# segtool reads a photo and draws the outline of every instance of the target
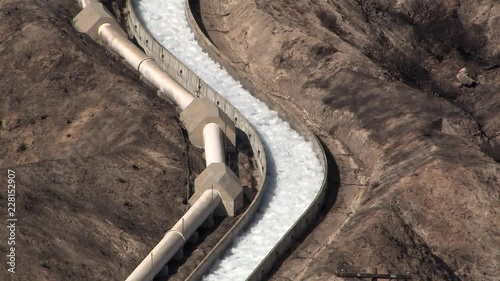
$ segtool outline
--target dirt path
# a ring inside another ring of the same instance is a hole
[[[335,173],[333,177],[339,177],[340,183],[336,178],[329,186],[335,195],[331,194],[327,200],[327,204],[320,221],[315,226],[303,239],[297,242],[297,244],[286,257],[285,259],[275,266],[275,270],[272,272],[269,280],[302,280],[305,273],[310,265],[321,251],[335,240],[342,228],[356,212],[366,187],[366,178],[362,176],[363,172],[352,156],[339,141],[335,140],[322,134],[321,139],[326,146],[331,150],[335,162],[330,162],[336,165],[338,169],[330,169]]]

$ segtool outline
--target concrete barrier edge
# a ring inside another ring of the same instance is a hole
[[[219,106],[229,117],[235,121],[235,125],[247,135],[258,164],[260,179],[257,186],[258,191],[253,201],[241,217],[235,224],[214,247],[207,255],[187,279],[188,280],[200,280],[204,273],[209,271],[209,268],[224,252],[231,244],[234,239],[248,224],[253,218],[261,203],[265,186],[267,170],[267,163],[265,150],[258,134],[254,128],[242,114],[206,83],[168,51],[161,46],[149,33],[142,24],[137,16],[131,0],[127,0],[127,6],[129,13],[127,18],[129,33],[134,36],[139,44],[145,51],[145,52],[159,63],[165,71],[195,96],[207,98]]]
[[[305,230],[316,220],[320,210],[324,203],[327,189],[328,171],[328,165],[326,155],[319,141],[314,133],[310,131],[306,125],[295,116],[288,111],[272,98],[265,98],[263,101],[270,107],[278,112],[280,117],[286,121],[307,140],[312,143],[313,148],[323,167],[325,172],[320,190],[311,204],[305,212],[252,273],[247,280],[262,280],[272,268],[275,262],[290,248],[297,238],[304,234]],[[189,24],[195,35],[196,39],[209,56],[223,66],[233,78],[239,80],[243,87],[253,93],[255,93],[255,89],[249,80],[244,77],[240,77],[229,59],[222,53],[216,47],[205,35],[197,24],[190,7],[189,0],[185,0],[186,12]]]

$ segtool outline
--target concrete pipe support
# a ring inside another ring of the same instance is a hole
[[[186,108],[180,114],[180,120],[184,125],[189,135],[190,142],[197,147],[204,147],[204,129],[207,124],[212,123],[218,124],[225,136],[224,141],[225,148],[234,148],[236,141],[236,131],[234,122],[216,105],[206,98],[197,98]]]
[[[232,170],[223,163],[211,163],[195,180],[194,184],[195,188],[195,194],[188,200],[192,204],[196,203],[204,192],[208,190],[216,190],[219,192],[223,204],[216,209],[214,214],[218,216],[235,216],[243,206],[243,189],[240,180]]]

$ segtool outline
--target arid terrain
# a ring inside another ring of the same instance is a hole
[[[377,266],[379,272],[410,272],[414,280],[500,280],[500,1],[444,0],[435,1],[387,0],[240,0],[199,1],[198,18],[208,36],[238,70],[238,76],[251,82],[257,97],[274,100],[309,125],[329,149],[332,191],[321,219],[273,270],[270,280],[345,280],[334,276],[337,268],[366,272]],[[5,187],[8,168],[16,172],[17,257],[16,274],[8,274],[5,266],[0,267],[0,275],[8,280],[123,280],[186,210],[185,199],[194,178],[205,168],[201,150],[189,145],[173,106],[157,97],[156,90],[139,80],[137,73],[104,48],[73,29],[71,20],[80,11],[75,1],[36,0],[5,0],[0,3],[0,132],[0,173]],[[182,280],[235,219],[224,219],[213,233],[207,232],[201,246],[178,270],[174,280]],[[473,82],[464,84],[455,77],[464,66]],[[2,264],[6,264],[7,243],[1,242]],[[2,202],[1,217],[6,218],[6,205]],[[0,237],[8,237],[7,229],[1,227]],[[1,192],[0,201],[7,202],[7,192]]]
[[[270,280],[345,280],[335,276],[336,269],[369,272],[375,267],[381,272],[410,272],[414,280],[500,280],[500,2],[492,0],[475,1],[467,0],[425,1],[397,0],[257,0],[191,1],[199,24],[219,50],[229,58],[223,64],[235,66],[238,77],[251,82],[254,94],[264,100],[273,99],[307,123],[329,148],[338,166],[340,182],[336,201],[328,207],[322,219],[271,273]],[[467,68],[466,76],[456,77],[462,68]],[[344,160],[346,155],[353,156],[355,163]],[[339,151],[339,142],[346,148]]]
[[[1,216],[5,223],[0,229],[1,244],[0,280],[124,280],[187,209],[186,197],[194,179],[205,167],[202,150],[191,146],[180,123],[174,106],[159,98],[155,89],[140,81],[137,73],[116,56],[94,42],[86,35],[77,33],[72,26],[72,18],[81,10],[75,1],[8,1],[0,2],[0,57],[3,62],[0,67],[0,170],[2,184],[0,196]],[[198,250],[189,245],[186,250],[194,253],[186,261],[170,269],[180,279],[191,271],[234,222],[236,218],[215,220],[218,228],[202,231]],[[7,273],[8,235],[5,219],[7,215],[7,169],[15,171],[16,197],[16,274]],[[244,184],[247,171],[240,168]]]

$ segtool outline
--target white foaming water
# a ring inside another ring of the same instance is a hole
[[[223,69],[206,54],[196,41],[185,16],[184,0],[136,0],[137,13],[155,39],[237,108],[253,125],[261,137],[266,148],[268,164],[268,181],[262,205],[253,222],[235,241],[232,246],[216,264],[209,275],[205,276],[204,280],[245,280],[310,205],[320,189],[324,171],[311,145],[285,122],[279,118],[277,113],[249,93]]]

